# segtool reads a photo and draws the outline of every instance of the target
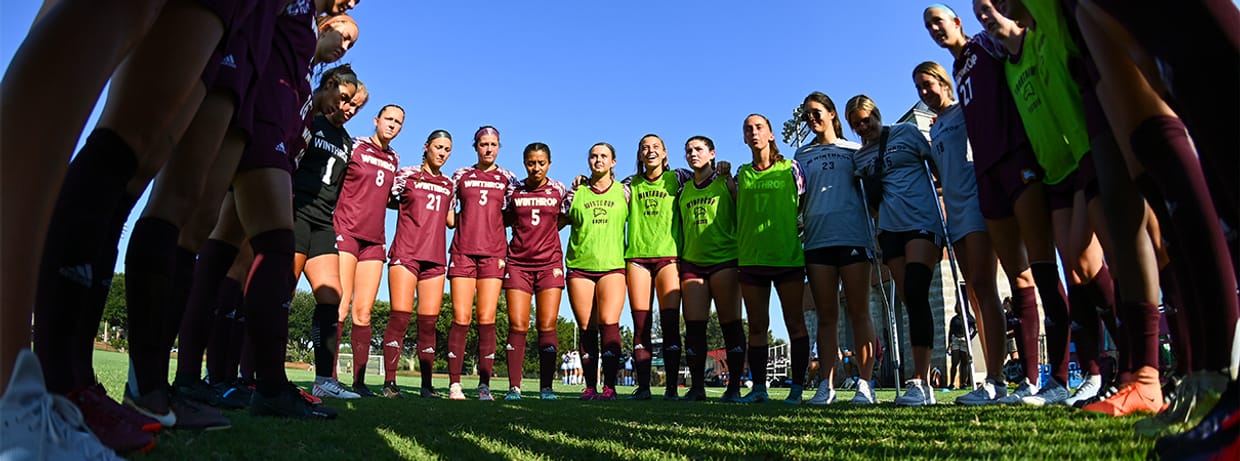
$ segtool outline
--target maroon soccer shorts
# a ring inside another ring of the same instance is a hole
[[[447,274],[449,278],[462,277],[480,279],[489,278],[502,279],[505,274],[506,259],[502,257],[464,255],[453,253],[450,257]]]

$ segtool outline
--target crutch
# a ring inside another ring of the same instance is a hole
[[[889,339],[887,347],[891,352],[895,377],[895,388],[899,389],[902,383],[900,374],[902,369],[901,352],[901,345],[899,341],[898,328],[894,308],[894,290],[892,290],[893,299],[889,301],[882,279],[880,264],[876,258],[873,262],[873,266],[878,276],[878,288],[888,322]],[[859,186],[861,193],[863,205],[868,208],[869,204],[863,177],[857,176]],[[871,239],[876,235],[873,219],[868,214],[865,218]]]
[[[946,217],[941,198],[937,191],[928,159],[922,159],[929,185],[934,196],[948,257],[956,293],[956,299],[960,312],[964,313],[964,325],[970,375],[969,381],[973,382],[976,374],[974,357],[972,347],[972,339],[969,328],[969,318],[973,315],[970,311],[967,292],[962,295],[960,280],[958,273],[956,257],[946,222]],[[948,347],[950,352],[950,343]]]

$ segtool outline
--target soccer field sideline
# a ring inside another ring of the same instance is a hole
[[[251,417],[244,411],[227,412],[234,427],[214,432],[165,431],[152,452],[131,459],[261,459],[265,460],[392,459],[906,459],[1143,459],[1155,441],[1135,435],[1131,426],[1139,417],[1115,419],[1083,414],[1067,407],[964,407],[947,404],[962,392],[938,392],[941,404],[931,408],[897,408],[891,402],[894,390],[879,390],[880,406],[856,407],[843,403],[820,407],[805,405],[796,407],[777,402],[752,405],[650,401],[585,402],[575,399],[582,386],[555,385],[560,401],[539,401],[528,380],[522,402],[432,401],[411,396],[417,377],[398,377],[406,397],[397,401],[381,398],[327,402],[341,412],[335,421],[290,421]],[[127,355],[96,350],[95,371],[111,396],[121,395],[127,371]],[[290,379],[305,388],[314,378],[305,369],[287,369]],[[465,377],[464,384],[472,400],[476,377]],[[381,378],[372,375],[367,383],[377,390]],[[506,388],[507,378],[492,380],[497,389]],[[447,379],[435,378],[436,387],[446,389]],[[772,398],[781,399],[787,391],[775,388]],[[632,388],[620,387],[622,398]]]

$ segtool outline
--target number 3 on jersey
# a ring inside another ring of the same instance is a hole
[[[485,206],[488,202],[488,190],[481,190],[480,193],[479,205],[481,206]]]

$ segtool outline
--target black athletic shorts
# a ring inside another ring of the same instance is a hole
[[[295,216],[294,222],[295,242],[295,252],[307,255],[308,260],[318,256],[338,254],[336,243],[336,234],[333,226],[316,224],[300,216]]]

